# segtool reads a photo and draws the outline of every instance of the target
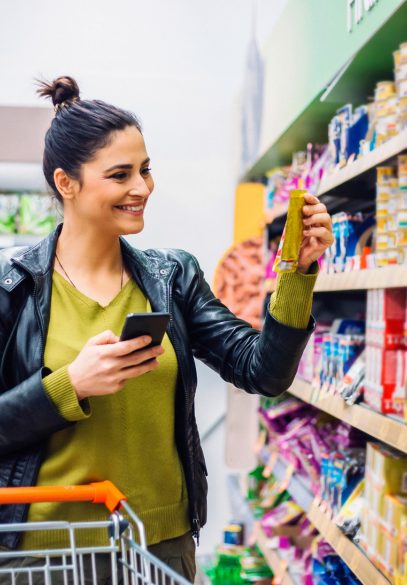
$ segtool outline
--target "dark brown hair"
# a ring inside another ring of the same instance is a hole
[[[117,107],[100,100],[81,100],[78,84],[71,76],[61,76],[50,83],[42,81],[38,82],[39,88],[36,92],[43,97],[50,98],[55,108],[55,116],[45,136],[45,145],[43,159],[43,171],[47,182],[58,201],[62,204],[62,198],[57,189],[54,180],[54,170],[61,167],[69,177],[80,180],[81,176],[81,166],[92,159],[98,150],[107,145],[110,141],[114,132],[124,129],[128,126],[134,126],[142,133],[141,124],[133,113]]]

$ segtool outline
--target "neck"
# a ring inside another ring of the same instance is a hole
[[[118,237],[87,229],[85,230],[78,229],[64,223],[62,230],[59,237],[56,250],[59,258],[69,266],[79,266],[82,271],[95,274],[97,273],[116,272],[121,270],[122,262],[120,242]]]

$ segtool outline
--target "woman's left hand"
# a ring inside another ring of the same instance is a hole
[[[307,273],[312,263],[318,259],[327,248],[331,246],[334,240],[332,230],[332,221],[325,205],[318,200],[315,196],[307,193],[304,198],[306,204],[303,208],[303,222],[304,228],[298,263],[297,271],[303,273]]]

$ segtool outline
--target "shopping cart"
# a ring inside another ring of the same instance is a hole
[[[89,522],[30,522],[14,524],[0,525],[0,532],[55,531],[55,535],[65,534],[68,545],[62,548],[43,550],[0,550],[0,585],[99,585],[107,580],[100,575],[101,559],[107,568],[108,576],[107,582],[112,585],[191,585],[188,581],[181,577],[147,550],[145,532],[143,524],[127,503],[124,495],[109,481],[105,481],[82,486],[67,486],[0,488],[0,504],[12,504],[42,502],[75,502],[86,501],[98,504],[104,504],[112,514],[105,521]],[[102,546],[81,547],[76,536],[90,530],[102,531],[106,539]]]

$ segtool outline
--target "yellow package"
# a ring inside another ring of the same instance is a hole
[[[399,537],[402,521],[407,515],[407,499],[400,496],[394,496],[387,493],[384,498],[384,518],[387,530],[395,537]]]
[[[273,268],[273,272],[284,273],[291,273],[296,271],[303,232],[303,222],[302,209],[304,205],[304,198],[305,190],[291,190],[290,195],[289,205],[286,223],[280,242]]]

